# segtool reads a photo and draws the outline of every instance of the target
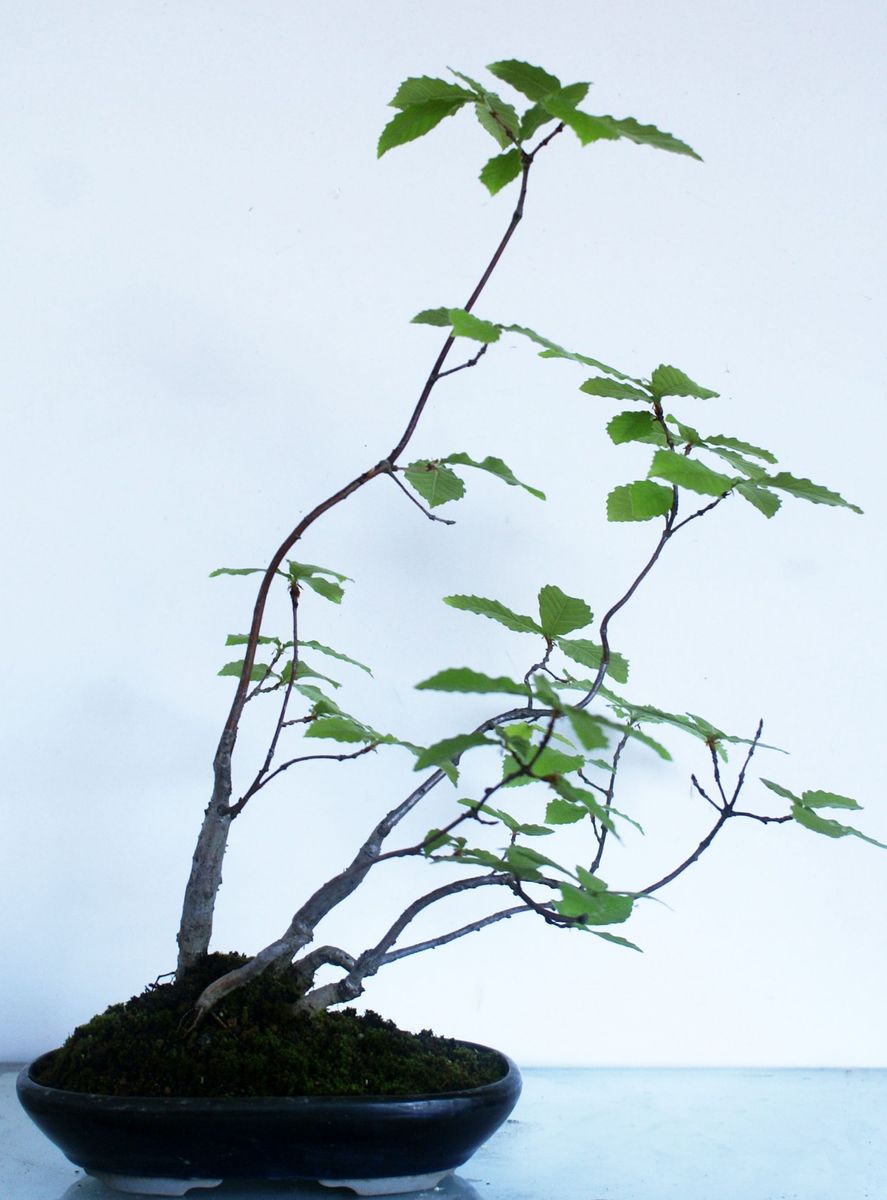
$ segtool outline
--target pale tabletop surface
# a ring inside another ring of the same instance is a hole
[[[655,1200],[883,1200],[887,1195],[887,1070],[797,1070],[547,1069],[524,1070],[524,1093],[511,1121],[465,1165],[433,1191],[412,1194],[412,1200]],[[18,1067],[6,1063],[0,1070],[0,1196],[5,1200],[110,1200],[119,1195],[77,1170],[33,1127],[18,1105],[13,1088]],[[188,1197],[224,1200],[344,1200],[353,1193],[304,1184],[226,1184],[212,1190],[191,1190]]]

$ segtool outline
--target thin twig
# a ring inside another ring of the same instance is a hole
[[[474,367],[484,355],[489,348],[490,343],[484,343],[479,351],[470,359],[458,366],[439,372],[438,379],[442,379],[466,369]]]
[[[389,476],[412,503],[416,505],[425,516],[432,521],[442,523],[450,526],[457,523],[453,520],[440,517],[430,512],[409,490],[398,478],[393,468]]]

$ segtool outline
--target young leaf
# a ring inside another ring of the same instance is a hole
[[[606,428],[609,435],[615,445],[634,442],[666,446],[667,442],[664,430],[653,414],[647,411],[627,411],[618,414],[611,419]]]
[[[596,670],[600,665],[603,647],[587,639],[574,639],[558,638],[557,643],[559,647],[567,656],[580,664]],[[629,672],[629,663],[619,652],[610,651],[607,672],[613,679],[620,683],[627,683]]]
[[[491,195],[494,195],[520,175],[522,167],[520,153],[517,148],[513,148],[505,153],[495,156],[488,161],[480,172],[479,178]]]
[[[568,709],[567,717],[579,741],[585,750],[606,749],[608,745],[608,738],[600,721],[583,709]]]
[[[301,563],[288,559],[288,577],[295,582],[306,580],[315,575],[323,575],[341,582],[352,582],[351,578],[334,570],[313,564]]]
[[[225,646],[244,645],[250,641],[249,635],[243,634],[234,635],[230,634],[226,637]],[[279,645],[278,639],[271,637],[261,635],[256,639],[258,645],[271,644]]]
[[[342,686],[339,682],[313,669],[305,661],[299,661],[296,668],[295,679],[299,680],[307,678],[313,678],[323,680],[338,689]],[[292,674],[292,665],[289,661],[283,668],[281,672],[280,677],[282,683],[288,683]]]
[[[483,320],[464,310],[456,308],[449,312],[454,337],[463,337],[488,344],[498,341],[501,333],[500,327],[492,322]]]
[[[517,632],[542,634],[542,629],[532,618],[515,613],[497,601],[475,596],[461,595],[453,595],[444,598],[444,603],[454,608],[490,618],[510,629]]]
[[[795,821],[811,831],[833,838],[841,838],[847,836],[853,836],[876,846],[887,849],[886,845],[864,834],[855,828],[841,824],[835,820],[821,817],[812,809],[802,804],[792,804],[792,816]]]
[[[538,597],[541,629],[545,636],[551,640],[588,625],[593,619],[593,614],[585,601],[567,595],[554,585],[546,585],[541,588]]]
[[[415,685],[418,690],[429,690],[464,693],[488,693],[511,694],[526,697],[527,691],[525,686],[507,677],[491,677],[467,667],[446,669]]]
[[[437,462],[431,462],[427,460],[418,460],[409,465],[404,472],[407,481],[427,502],[431,508],[459,499],[464,495],[465,489],[464,483],[453,471]]]
[[[312,702],[312,715],[317,716],[335,714],[348,715],[342,713],[341,708],[319,688],[315,685],[296,682],[293,686],[293,690],[300,693]]]
[[[380,735],[352,718],[345,715],[331,715],[318,718],[309,725],[305,733],[305,737],[316,738],[326,738],[340,742],[349,743],[372,743],[380,740]]]
[[[475,103],[475,113],[480,124],[494,139],[502,149],[512,146],[518,141],[520,130],[520,122],[514,109],[500,101],[489,92],[486,100]]]
[[[553,93],[540,101],[542,108],[570,128],[576,135],[583,146],[600,139],[613,140],[618,139],[621,135],[614,127],[611,118],[593,116],[578,110],[569,98],[565,98],[561,93]]]
[[[424,310],[417,314],[411,319],[411,323],[424,324],[440,327],[448,327],[451,325],[450,314],[451,309],[444,307]]]
[[[711,435],[706,437],[705,444],[711,446],[720,446],[735,450],[743,454],[760,458],[772,464],[777,462],[777,457],[767,450],[736,438],[723,435]]]
[[[650,402],[651,395],[639,388],[618,380],[603,378],[590,378],[581,385],[580,390],[585,393],[602,397],[617,399],[630,399]],[[640,414],[646,416],[650,414]]]
[[[657,450],[648,474],[703,495],[718,496],[731,491],[736,481],[735,478],[714,471],[698,460],[666,450]]]
[[[560,884],[562,899],[555,904],[555,909],[563,915],[587,922],[593,925],[605,925],[625,922],[631,915],[633,904],[633,897],[607,891],[587,892],[568,883]]]
[[[644,479],[612,490],[607,499],[607,516],[609,521],[643,521],[666,514],[671,508],[673,501],[673,493],[671,489]]]
[[[422,76],[407,79],[399,87],[393,99],[390,103],[390,107],[404,109],[430,101],[445,101],[451,103],[462,103],[476,100],[475,94],[459,86],[443,79]]]
[[[487,69],[495,76],[507,83],[532,101],[537,101],[555,91],[559,91],[562,85],[557,77],[538,67],[519,60],[504,60],[489,64]]]
[[[807,479],[797,478],[786,472],[781,472],[765,479],[766,485],[786,492],[800,499],[825,505],[845,507],[859,514],[863,513],[862,509],[846,500],[837,493],[830,490]]]
[[[619,371],[596,359],[577,353],[569,351],[527,327],[514,324],[501,327],[503,331],[517,333],[524,336],[543,347],[539,357],[548,358],[559,358],[577,362],[581,364],[603,372],[618,379],[625,380],[640,384],[640,381]]]
[[[556,119],[553,115],[544,108],[541,102],[535,104],[524,114],[521,124],[521,137],[525,141],[546,124]],[[567,86],[560,89],[560,99],[574,107],[583,101],[588,93],[589,83],[578,82]]]
[[[335,650],[325,645],[313,640],[300,640],[299,645],[304,646],[359,668],[371,676],[373,671],[365,664],[341,652]]]
[[[303,578],[303,582],[315,592],[333,603],[340,604],[344,594],[344,590],[338,582],[324,577],[311,575]]]
[[[518,486],[541,500],[545,499],[544,493],[518,479],[507,465],[500,458],[488,456],[482,461],[473,460],[466,452],[458,452],[441,459],[441,463],[469,466],[490,473],[512,486]]]
[[[766,489],[744,481],[736,484],[735,491],[750,503],[768,519],[773,517],[781,506],[781,499]]]
[[[651,378],[651,389],[657,398],[668,396],[689,396],[704,399],[718,397],[719,393],[705,388],[697,384],[683,372],[673,366],[661,365],[655,369]]]
[[[220,676],[231,676],[239,678],[242,673],[245,659],[227,663],[216,673]],[[269,666],[265,664],[255,663],[251,669],[249,678],[251,682],[259,682],[265,679],[269,676],[270,670]]]
[[[765,778],[761,778],[761,782],[769,789],[784,799],[786,799],[795,804],[802,804],[801,799],[783,786]]]
[[[465,752],[470,749],[482,746],[492,746],[496,744],[480,733],[470,733],[455,736],[444,739],[423,750],[421,754],[417,757],[414,769],[418,771],[433,767],[439,767],[446,763],[454,761]]]
[[[738,452],[728,448],[716,446],[710,446],[706,444],[706,448],[739,471],[746,475],[752,481],[760,481],[766,478],[765,469],[758,463],[752,461]]]
[[[660,130],[652,125],[641,125],[632,117],[617,119],[610,117],[609,120],[620,136],[640,145],[645,145],[675,153],[689,156],[701,162],[701,157],[688,145],[675,137],[671,134]]]
[[[807,808],[837,808],[851,810],[861,810],[862,806],[852,798],[820,790],[809,790],[802,793],[801,801]]]
[[[381,157],[391,149],[417,139],[426,134],[443,120],[457,111],[465,100],[437,99],[411,105],[397,113],[383,130],[377,145],[377,157]]]
[[[572,803],[562,798],[552,798],[547,805],[545,815],[546,822],[553,825],[573,824],[585,819],[589,814],[587,809],[582,806]]]
[[[548,746],[538,752],[538,748],[531,746],[526,761],[520,761],[513,755],[507,757],[504,764],[503,774],[508,780],[505,787],[522,786],[537,780],[547,780],[580,770],[584,765],[584,759],[578,755],[571,755]],[[523,768],[527,768],[520,774],[516,774]]]
[[[264,573],[264,568],[219,568],[214,570],[210,573],[209,577],[213,578],[224,575],[232,575],[236,576],[247,575],[258,573]]]

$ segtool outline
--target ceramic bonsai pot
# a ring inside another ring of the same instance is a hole
[[[464,1091],[409,1096],[240,1098],[120,1097],[66,1091],[38,1084],[30,1074],[48,1055],[20,1071],[17,1094],[28,1115],[71,1161],[116,1190],[179,1197],[192,1188],[218,1186],[224,1179],[309,1180],[336,1187],[347,1187],[361,1195],[387,1195],[433,1187],[449,1172],[464,1163],[505,1121],[520,1096],[521,1080],[517,1066],[503,1054],[504,1075],[493,1083]]]

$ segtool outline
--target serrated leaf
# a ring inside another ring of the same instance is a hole
[[[576,870],[576,876],[582,888],[589,892],[606,891],[607,887],[606,883],[591,872],[581,866],[577,865]]]
[[[446,464],[464,465],[490,473],[511,486],[518,486],[541,500],[546,498],[543,492],[525,483],[517,478],[509,467],[499,458],[492,456],[487,456],[481,461],[474,460],[466,452],[457,452],[439,460]]]
[[[611,117],[607,118],[619,135],[637,144],[646,145],[670,152],[689,156],[701,162],[701,157],[688,145],[671,134],[660,130],[654,125],[642,125],[630,117],[617,119]]]
[[[474,93],[443,79],[426,76],[408,78],[399,87],[389,106],[404,109],[430,101],[444,101],[450,103],[464,103],[475,99]]]
[[[555,903],[556,910],[565,916],[583,920],[592,925],[605,925],[623,923],[630,917],[633,906],[633,897],[607,891],[601,892],[589,892],[568,883],[560,884],[562,900]]]
[[[422,310],[412,318],[410,323],[425,324],[440,327],[449,327],[451,323],[450,320],[450,309],[445,307]]]
[[[240,660],[227,663],[217,672],[217,676],[230,676],[238,678],[242,675],[245,659]],[[255,663],[251,669],[249,679],[252,682],[259,682],[267,678],[270,672],[270,667],[265,664]]]
[[[648,393],[639,388],[612,378],[590,378],[581,385],[579,390],[587,394],[616,399],[631,399],[650,402],[651,397]]]
[[[312,714],[317,715],[343,714],[341,708],[316,685],[297,682],[293,686],[293,690],[300,693],[312,702]]]
[[[444,598],[444,603],[454,608],[490,618],[516,632],[542,634],[542,629],[532,618],[515,613],[497,601],[475,596],[463,595],[453,595]]]
[[[714,446],[720,446],[735,450],[743,454],[754,456],[772,464],[777,463],[777,458],[770,451],[752,444],[733,437],[722,435],[708,435],[705,440],[707,445]]]
[[[513,755],[507,756],[503,768],[503,776],[509,778],[506,787],[523,786],[535,781],[549,779],[581,770],[584,765],[584,759],[579,755],[571,754],[546,746],[539,752],[537,747],[531,747],[526,760],[522,762]],[[522,770],[521,774],[514,773]]]
[[[600,666],[603,651],[602,646],[587,639],[574,639],[558,638],[557,643],[560,649],[572,660],[595,670]],[[627,660],[620,654],[611,650],[608,661],[607,674],[620,683],[627,683],[629,674],[629,665]]]
[[[295,680],[301,680],[307,678],[313,678],[323,680],[338,689],[342,686],[339,682],[325,675],[309,666],[305,661],[299,661],[296,667]],[[288,662],[283,668],[280,675],[281,682],[288,683],[292,674],[292,664]]]
[[[583,365],[596,369],[616,378],[640,384],[640,381],[619,371],[596,359],[574,352],[569,351],[531,329],[517,324],[502,325],[503,331],[516,333],[529,339],[543,347],[539,357],[548,358],[559,358],[577,362]]]
[[[853,836],[881,848],[887,849],[886,845],[852,827],[844,825],[832,819],[820,817],[816,812],[802,804],[792,804],[792,817],[797,823],[814,832],[833,838],[841,838],[847,836]]]
[[[437,462],[431,462],[427,460],[417,460],[406,468],[404,475],[407,481],[426,501],[431,508],[459,499],[464,495],[465,489],[464,483],[453,471]]]
[[[538,599],[541,627],[545,636],[552,640],[589,624],[593,619],[593,613],[584,600],[566,595],[562,590],[554,585],[545,585],[539,590]]]
[[[578,787],[565,778],[559,778],[553,783],[553,787],[563,799],[581,805],[610,832],[618,837],[610,812],[598,799],[596,795],[587,789]]]
[[[659,479],[664,479],[673,484],[703,495],[718,496],[731,491],[736,481],[735,478],[712,470],[699,460],[665,450],[657,450],[648,474]]]
[[[601,139],[614,140],[622,135],[614,128],[611,118],[593,116],[578,110],[570,98],[563,96],[562,91],[548,95],[539,101],[543,109],[562,122],[574,132],[583,146]]]
[[[703,387],[694,381],[682,371],[675,367],[663,364],[657,367],[654,371],[651,378],[651,389],[658,398],[669,396],[688,396],[705,399],[718,397],[719,393]]]
[[[563,868],[552,860],[529,847],[518,845],[512,845],[506,850],[505,859],[515,874],[521,873],[538,874],[541,867],[548,866],[562,872]]]
[[[445,669],[415,685],[417,690],[432,690],[446,692],[469,693],[491,693],[519,695],[526,698],[527,690],[525,686],[505,676],[492,677],[465,667]]]
[[[496,744],[480,733],[469,733],[446,738],[423,750],[417,758],[414,768],[417,771],[440,766],[445,763],[452,762],[469,749],[484,746],[492,746]]]
[[[264,573],[264,568],[219,568],[212,571],[209,575],[210,579],[223,575],[242,576],[258,573]]]
[[[474,107],[476,116],[480,124],[494,139],[502,149],[512,146],[518,140],[520,125],[517,116],[513,109],[509,110],[515,121],[514,133],[510,132],[508,121],[502,107],[493,108],[485,102],[477,102]]]
[[[310,724],[305,733],[305,738],[325,738],[346,743],[371,743],[379,740],[380,735],[353,719],[344,715],[321,716]]]
[[[588,810],[583,807],[561,798],[552,798],[546,806],[545,819],[549,824],[560,825],[576,823],[588,817]]]
[[[579,741],[585,750],[606,749],[609,743],[607,735],[600,721],[584,710],[572,708],[567,711],[567,717]]]
[[[559,79],[541,68],[519,60],[502,60],[488,65],[488,69],[493,75],[507,83],[532,101],[536,101],[553,92],[561,89],[561,83]]]
[[[337,571],[314,564],[304,563],[288,560],[288,577],[295,582],[306,580],[315,575],[327,576],[340,582],[352,582],[351,578]]]
[[[340,604],[344,595],[344,590],[340,583],[322,576],[312,576],[304,577],[303,582],[316,593],[333,603]]]
[[[491,195],[495,195],[509,183],[521,175],[522,166],[520,152],[514,147],[506,153],[495,156],[489,160],[481,170],[479,178]]]
[[[373,671],[365,664],[343,653],[318,642],[313,640],[300,640],[299,645],[304,646],[359,668],[371,676]]]
[[[607,426],[607,432],[615,445],[633,442],[667,446],[667,439],[661,425],[652,413],[645,411],[627,411],[618,414],[611,419]]]
[[[765,778],[761,778],[761,782],[770,790],[784,799],[786,799],[793,803],[800,804],[802,803],[801,799],[783,786],[775,782]]]
[[[861,515],[863,510],[857,506],[847,501],[837,493],[804,478],[798,478],[786,472],[781,472],[774,476],[766,477],[766,485],[786,492],[798,498],[814,503],[832,506],[845,507]]]
[[[643,952],[640,947],[626,938],[603,931],[588,928],[588,932],[602,939],[614,944],[639,952]]]
[[[236,635],[230,634],[226,637],[225,646],[243,645],[247,644],[250,639],[249,634],[240,634]],[[272,644],[279,645],[278,639],[268,636],[260,635],[256,640],[258,645]]]
[[[454,336],[467,338],[488,344],[498,341],[501,333],[500,327],[492,322],[481,319],[462,309],[455,308],[450,310],[450,320]]]
[[[560,711],[562,707],[560,698],[549,681],[543,673],[539,671],[532,676],[533,689],[537,698],[540,702],[556,711]]]
[[[706,448],[733,467],[747,476],[753,482],[767,478],[765,470],[759,463],[753,461],[736,451],[728,448],[716,446],[710,446],[706,444]]]
[[[736,492],[750,503],[768,519],[773,517],[781,506],[781,499],[766,489],[749,482],[739,482],[735,488]]]
[[[411,105],[398,112],[384,128],[377,144],[377,157],[381,157],[389,150],[417,139],[429,132],[443,120],[458,111],[464,100],[438,99]]]
[[[607,499],[607,516],[609,521],[644,521],[666,514],[671,508],[673,501],[673,493],[671,489],[647,480],[643,480],[620,486],[611,491]]]
[[[837,808],[851,810],[861,810],[862,806],[852,798],[820,790],[809,790],[802,793],[801,801],[806,808]]]

